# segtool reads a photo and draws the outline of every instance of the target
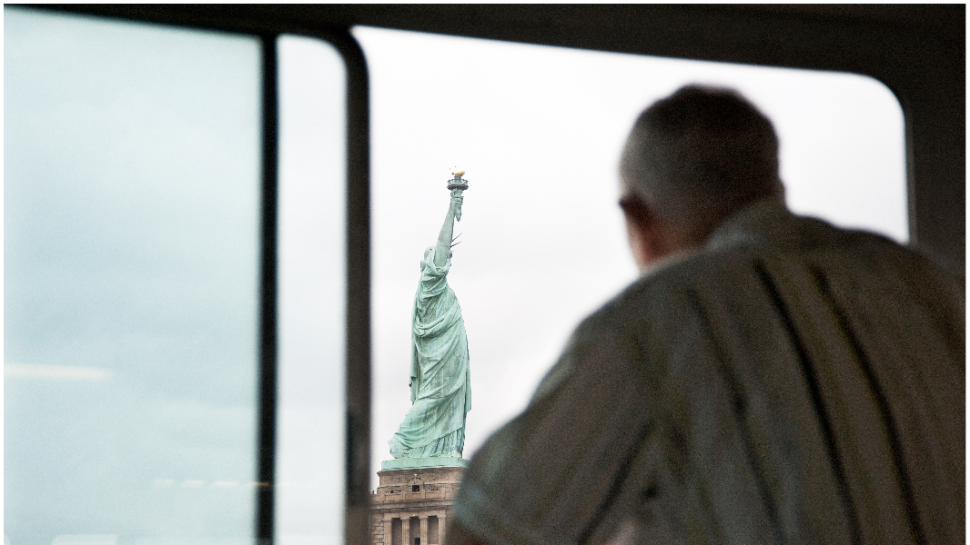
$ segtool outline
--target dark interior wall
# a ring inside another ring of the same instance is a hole
[[[518,5],[348,5],[118,6],[61,7],[105,15],[238,30],[307,32],[345,29],[355,24],[522,42],[706,60],[858,72],[878,78],[897,94],[905,112],[909,154],[910,222],[913,243],[962,273],[965,261],[965,5]]]

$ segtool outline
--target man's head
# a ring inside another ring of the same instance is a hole
[[[754,201],[773,195],[784,195],[778,172],[778,141],[770,121],[745,99],[732,90],[689,85],[652,105],[639,116],[629,137],[621,159],[620,171],[623,188],[622,206],[626,217],[635,256],[642,269],[657,259],[678,251],[701,245],[717,225],[733,212]]]

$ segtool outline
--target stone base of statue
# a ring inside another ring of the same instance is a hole
[[[400,469],[389,469],[385,467],[378,473],[379,487],[371,495],[371,544],[376,545],[435,545],[444,543],[444,534],[448,516],[463,475],[465,459],[457,458],[435,458],[413,459],[402,458],[383,462],[382,467],[391,462],[402,462],[410,460],[450,460],[457,465]]]

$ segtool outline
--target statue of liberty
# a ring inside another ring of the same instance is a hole
[[[414,302],[412,321],[412,345],[410,369],[411,406],[398,430],[389,441],[390,451],[394,458],[461,458],[464,442],[464,431],[467,412],[471,409],[471,393],[469,373],[469,351],[464,323],[456,295],[446,281],[451,266],[453,222],[461,219],[462,192],[469,186],[461,177],[464,171],[455,166],[452,170],[454,177],[450,182],[451,197],[448,211],[440,231],[436,246],[427,248],[420,264],[421,276]]]

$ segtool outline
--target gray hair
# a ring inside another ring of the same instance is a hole
[[[636,121],[623,152],[620,169],[621,178],[627,190],[655,210],[657,214],[685,229],[704,236],[729,214],[751,202],[772,195],[784,195],[778,172],[778,140],[770,121],[737,92],[727,89],[690,85],[655,103],[645,110]]]

